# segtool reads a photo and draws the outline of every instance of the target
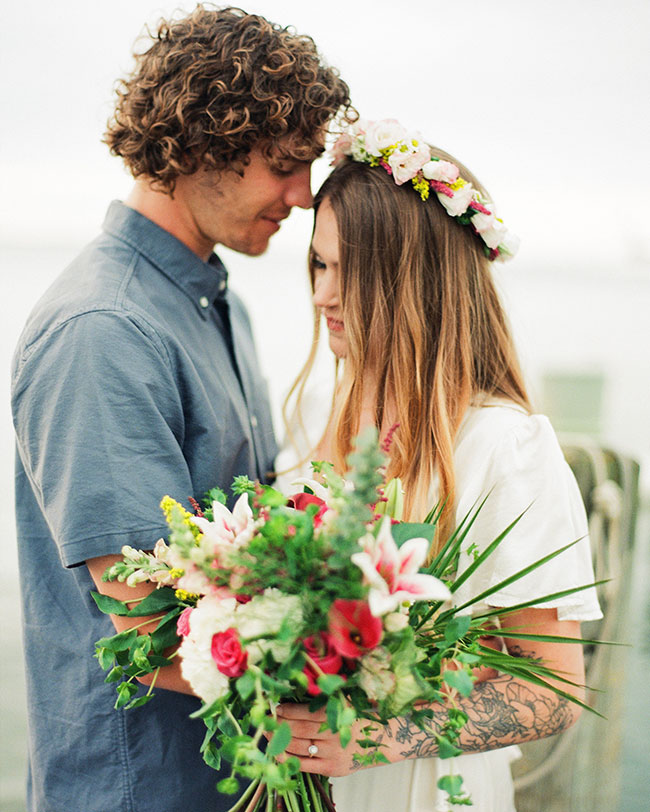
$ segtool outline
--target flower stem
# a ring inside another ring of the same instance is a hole
[[[241,796],[236,802],[227,812],[239,812],[250,797],[260,785],[259,779],[255,780],[257,781],[252,781],[246,789]]]

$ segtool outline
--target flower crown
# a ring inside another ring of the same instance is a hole
[[[433,190],[448,214],[464,225],[470,225],[485,243],[485,254],[491,260],[505,261],[513,257],[518,249],[519,239],[506,229],[502,221],[496,216],[494,205],[483,196],[471,183],[460,176],[460,170],[455,164],[432,155],[430,146],[416,133],[410,133],[392,118],[376,122],[359,121],[349,130],[340,135],[331,150],[332,165],[337,166],[347,158],[373,166],[381,166],[394,180],[398,186],[409,180],[425,202]]]

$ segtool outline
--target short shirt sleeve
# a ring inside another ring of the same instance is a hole
[[[455,602],[460,605],[552,552],[577,540],[577,544],[522,578],[504,587],[472,607],[472,611],[481,611],[485,606],[508,607],[575,587],[593,583],[594,579],[586,514],[575,478],[564,458],[555,434],[547,418],[540,415],[529,415],[509,407],[488,408],[478,409],[457,454],[457,491],[460,495],[457,505],[456,518],[458,523],[482,498],[486,500],[467,536],[459,568],[460,573],[472,562],[470,545],[481,551],[521,514],[520,519],[499,546],[456,593]],[[537,605],[556,609],[560,620],[591,620],[601,617],[595,589],[590,589]]]
[[[182,451],[184,427],[181,393],[163,342],[145,322],[118,311],[95,311],[74,316],[40,338],[17,359],[13,390],[13,409],[20,459],[65,567],[74,566],[92,557],[119,552],[123,544],[150,548],[166,529],[159,505],[162,494],[192,494],[191,481]]]

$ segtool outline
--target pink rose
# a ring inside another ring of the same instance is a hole
[[[186,607],[183,611],[178,618],[177,623],[177,632],[179,636],[186,637],[190,632],[190,616],[193,610],[193,607]]]
[[[392,171],[396,184],[400,185],[407,181],[412,179],[417,173],[430,159],[430,148],[425,144],[421,144],[414,150],[401,151],[398,147],[388,158],[388,162]]]
[[[223,632],[217,633],[212,636],[211,649],[211,654],[220,672],[229,677],[239,677],[246,671],[248,655],[242,648],[236,629],[230,628]]]
[[[332,643],[331,637],[327,632],[322,632],[317,636],[311,636],[303,640],[306,653],[325,674],[338,674],[343,664],[342,658]],[[318,674],[309,663],[303,669],[308,681],[307,691],[311,696],[319,695],[321,691],[317,684]]]
[[[373,615],[366,601],[337,599],[333,603],[329,613],[329,630],[332,646],[345,658],[358,658],[378,645],[382,636],[382,622],[380,618]]]
[[[424,165],[422,169],[424,177],[430,180],[435,180],[447,183],[453,183],[459,178],[459,168],[453,163],[443,160],[431,160]]]

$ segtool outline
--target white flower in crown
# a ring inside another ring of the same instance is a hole
[[[422,173],[426,179],[439,181],[447,183],[453,183],[459,178],[459,170],[457,166],[449,161],[441,160],[431,160],[422,167]]]
[[[439,192],[437,194],[439,200],[444,207],[451,216],[458,216],[464,214],[467,210],[474,196],[475,191],[470,182],[462,182],[459,180],[453,185],[457,188],[452,188],[453,198]]]
[[[388,157],[388,163],[391,169],[396,184],[400,185],[416,176],[424,164],[430,160],[430,148],[425,142],[414,139],[410,139],[405,143],[406,149],[400,146]]]
[[[370,155],[377,157],[381,157],[381,151],[406,140],[408,135],[407,131],[395,119],[388,119],[376,122],[369,122],[365,135],[365,146]]]
[[[486,202],[481,201],[482,205],[489,213],[478,211],[471,217],[471,223],[479,234],[483,237],[484,241],[488,244],[485,239],[484,234],[494,228],[495,224],[497,221],[493,206],[490,202],[484,201]]]
[[[499,253],[496,259],[502,262],[506,261],[514,256],[518,251],[520,244],[520,240],[518,236],[510,231],[506,231],[502,238],[502,240],[498,247],[499,249]]]
[[[485,229],[479,232],[481,237],[486,245],[491,249],[495,249],[499,247],[502,242],[506,239],[507,230],[503,223],[495,217],[491,227]],[[474,223],[474,218],[473,216],[472,223]]]

